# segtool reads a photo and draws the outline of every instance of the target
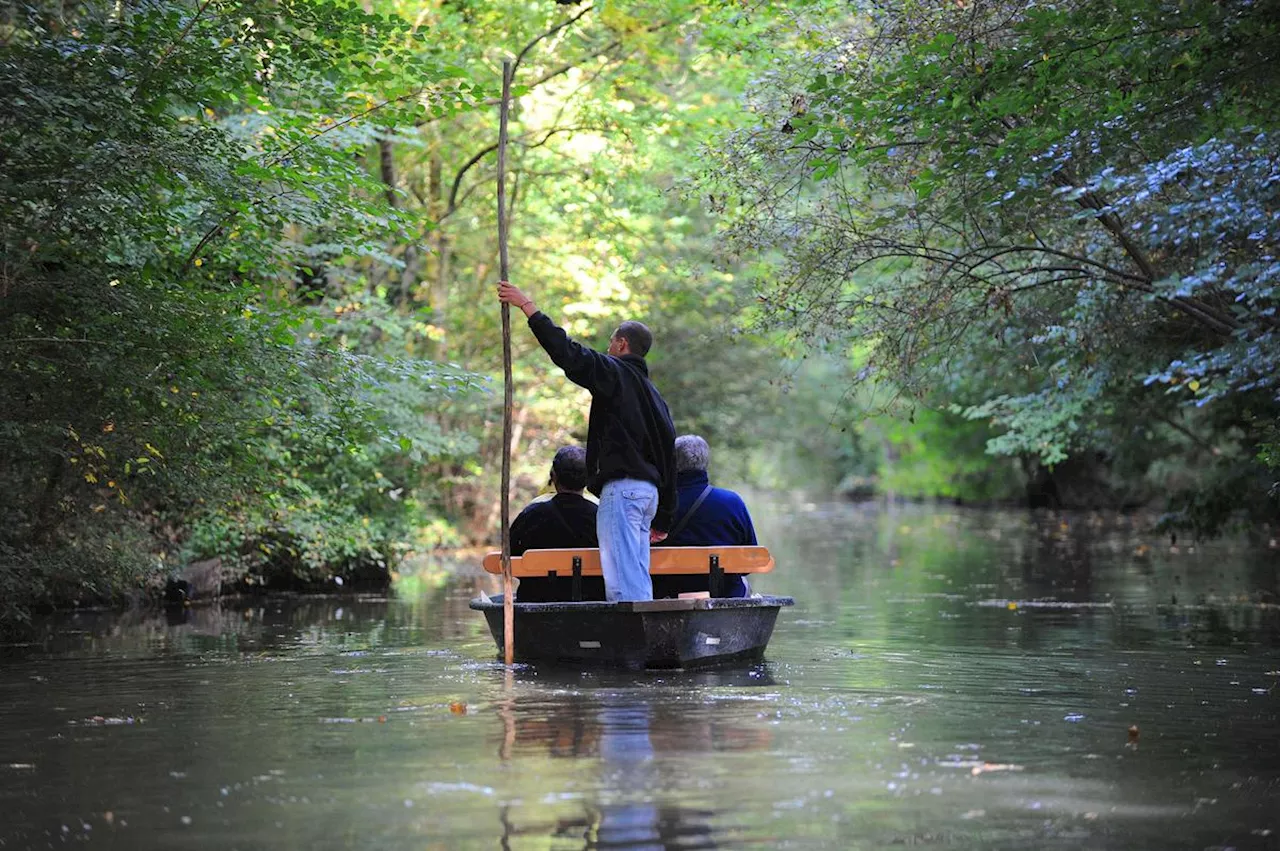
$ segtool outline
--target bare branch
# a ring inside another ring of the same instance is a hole
[[[578,21],[593,9],[593,5],[587,5],[580,12],[533,39],[517,55],[513,63],[512,74],[512,79],[524,58],[532,48],[542,41]]]
[[[447,206],[442,220],[457,210],[457,199],[461,184],[467,172],[486,156],[497,150],[497,144],[493,143],[480,150],[463,165],[456,174],[449,193]],[[544,146],[556,134],[589,130],[604,132],[604,128],[585,126],[568,126],[566,127],[554,127],[547,131],[539,141],[523,146],[529,149]],[[519,138],[511,141],[519,145]]]
[[[179,34],[168,46],[148,71],[149,75],[159,69],[170,57],[191,32],[197,21],[211,4],[213,0],[203,0],[184,28]]]

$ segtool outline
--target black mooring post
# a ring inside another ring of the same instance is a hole
[[[571,600],[575,602],[582,602],[582,559],[578,556],[574,556],[572,562]]]
[[[710,579],[709,588],[711,597],[716,598],[721,597],[723,592],[723,572],[721,568],[718,555],[714,554],[710,556]]]

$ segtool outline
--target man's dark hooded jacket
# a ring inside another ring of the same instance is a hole
[[[511,525],[510,536],[511,556],[521,556],[529,549],[554,549],[598,546],[596,526],[597,505],[577,493],[556,493],[550,500],[535,501],[521,511]],[[572,599],[573,580],[569,577],[531,577],[520,579],[515,602],[552,602]],[[601,601],[606,600],[603,579],[599,577],[581,577],[582,600]]]
[[[618,357],[597,352],[574,341],[546,315],[539,311],[528,318],[529,326],[554,363],[562,369],[570,380],[590,391],[592,396],[586,450],[588,489],[598,496],[609,481],[626,478],[649,481],[658,488],[659,501],[652,527],[660,532],[669,529],[675,507],[674,426],[667,405],[650,380],[644,358],[629,354]]]

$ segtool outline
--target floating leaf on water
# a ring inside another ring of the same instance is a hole
[[[984,762],[979,765],[975,765],[970,769],[971,776],[977,776],[984,773],[1003,771],[1022,771],[1025,767],[1014,764],[1004,764],[988,763]]]

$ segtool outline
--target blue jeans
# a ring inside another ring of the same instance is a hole
[[[607,602],[653,600],[652,585],[649,573],[650,559],[649,531],[657,509],[658,495],[656,486],[648,481],[629,479],[611,480],[602,488],[597,515],[597,530]]]

